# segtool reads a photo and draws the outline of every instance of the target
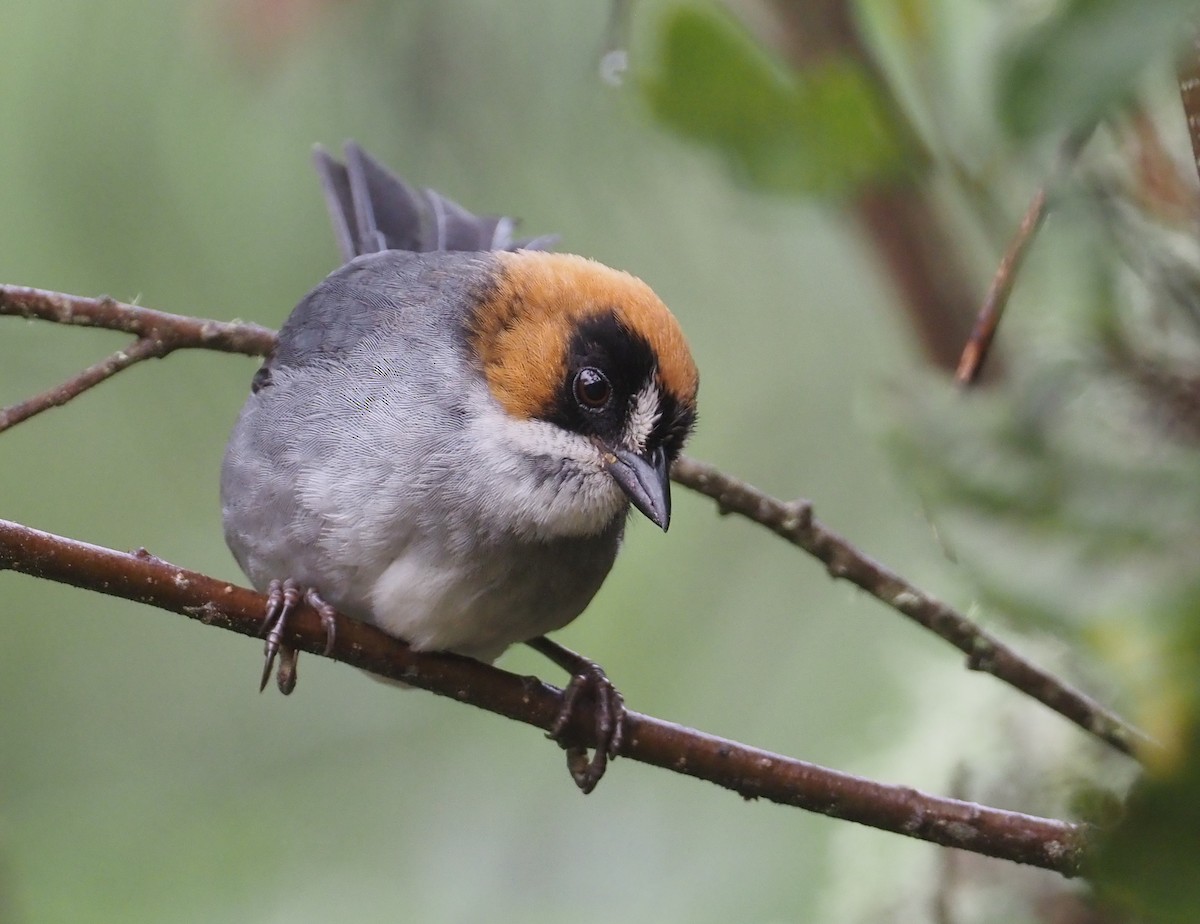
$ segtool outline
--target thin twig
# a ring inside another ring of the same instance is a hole
[[[132,344],[84,370],[62,383],[19,403],[0,409],[0,432],[51,408],[60,406],[125,369],[147,359],[165,357],[177,349],[200,348],[262,356],[275,342],[274,331],[255,325],[201,320],[120,303],[108,298],[86,298],[24,287],[0,286],[0,313],[70,325],[89,326],[125,332],[137,336]]]
[[[63,383],[22,402],[0,409],[0,432],[50,408],[63,405],[86,390],[138,362],[150,358],[160,358],[168,354],[172,348],[161,341],[139,338],[130,346],[87,368]]]
[[[955,383],[961,387],[970,387],[978,381],[984,363],[987,358],[1022,264],[1034,239],[1046,216],[1049,189],[1073,161],[1093,131],[1090,127],[1073,135],[1064,142],[1051,178],[1037,188],[995,273],[958,362],[955,374]]]
[[[266,355],[276,343],[276,332],[253,323],[209,320],[173,314],[119,302],[108,297],[90,298],[20,286],[0,285],[0,314],[49,321],[55,323],[100,328],[128,333],[140,337],[169,338],[177,349],[198,348],[256,356]]]
[[[886,785],[769,752],[630,711],[620,756],[712,782],[748,798],[761,798],[952,847],[1048,869],[1070,877],[1080,872],[1090,831],[1086,826],[927,795],[907,787]],[[209,625],[252,636],[258,635],[266,600],[252,591],[174,566],[145,552],[125,553],[77,542],[0,519],[0,569],[9,568],[38,577],[131,600],[187,616]],[[548,731],[561,708],[562,691],[529,677],[521,677],[466,658],[434,653],[414,653],[403,643],[366,624],[340,617],[331,658]],[[288,622],[284,642],[292,648],[322,655],[328,639],[317,612],[305,604]],[[569,743],[593,746],[595,725],[590,705],[580,704],[568,729]]]
[[[813,519],[808,503],[785,503],[706,464],[686,458],[676,461],[672,476],[679,484],[715,499],[724,512],[734,512],[760,523],[825,563],[831,575],[848,580],[946,640],[968,655],[968,667],[989,673],[1029,695],[1128,755],[1157,747],[1149,737],[1060,680],[1029,663],[948,605],[926,594]],[[0,285],[0,313],[107,328],[144,336],[149,332],[172,343],[174,349],[201,347],[262,356],[275,346],[275,333],[257,325],[195,319],[122,304],[106,299],[89,299],[32,289]]]
[[[955,381],[959,386],[968,387],[976,383],[988,354],[1021,265],[1031,243],[1044,218],[1047,199],[1047,188],[1043,184],[1036,191],[1008,248],[1002,258],[984,299],[983,303],[957,365]]]
[[[1158,747],[1153,739],[1062,680],[1031,663],[944,602],[923,591],[869,556],[815,519],[808,501],[785,503],[709,465],[690,459],[679,459],[672,468],[672,478],[679,483],[715,500],[722,512],[740,514],[764,526],[825,563],[831,576],[849,581],[967,654],[967,667],[994,675],[1124,753],[1136,758]]]

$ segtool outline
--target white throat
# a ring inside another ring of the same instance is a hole
[[[492,523],[529,539],[544,540],[565,537],[583,537],[601,534],[628,508],[628,500],[607,470],[601,450],[591,439],[541,420],[515,420],[499,410],[478,420],[478,464],[486,467],[491,494],[484,506]]]

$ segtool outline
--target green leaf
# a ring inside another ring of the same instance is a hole
[[[1151,773],[1131,794],[1123,820],[1107,834],[1089,873],[1103,900],[1135,915],[1135,919],[1150,924],[1194,924],[1200,904],[1200,875],[1196,875],[1200,856],[1200,736],[1193,734],[1189,749],[1168,772]]]
[[[795,75],[766,55],[730,17],[705,9],[682,7],[670,14],[662,27],[657,69],[642,80],[642,91],[656,117],[674,131],[720,151],[741,181],[766,189],[805,194],[836,194],[850,191],[865,183],[900,173],[910,161],[900,130],[865,70],[850,58],[833,58]]]
[[[1009,51],[1001,66],[999,101],[1002,118],[1015,134],[1026,137],[1051,130],[1076,131],[1094,123],[1130,95],[1140,75],[1153,60],[1166,60],[1188,40],[1200,15],[1200,4],[1193,0],[1066,0],[1052,16],[1022,37]]]
[[[891,425],[890,443],[923,490],[943,539],[990,607],[1063,640],[1107,681],[1105,696],[1164,746],[1149,757],[1149,779],[1140,785],[1121,819],[1108,832],[1088,874],[1106,903],[1135,913],[1131,919],[1152,924],[1192,923],[1200,906],[1200,737],[1195,733],[1200,720],[1200,468],[1195,447],[1174,445],[1146,423],[1135,399],[1123,393],[1095,369],[1051,364],[1036,371],[1016,370],[1010,383],[990,394],[964,396],[941,384],[909,394]],[[1094,803],[1085,814],[1111,826],[1111,803],[1095,804],[1093,792],[1080,794]]]

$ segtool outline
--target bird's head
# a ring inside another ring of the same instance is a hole
[[[520,421],[538,421],[556,428],[551,444],[568,447],[570,457],[594,475],[604,473],[640,512],[665,531],[670,521],[670,466],[679,455],[695,424],[698,372],[676,318],[645,283],[631,275],[578,256],[537,251],[493,252],[497,268],[478,295],[467,323],[467,335],[493,397],[508,416]]]

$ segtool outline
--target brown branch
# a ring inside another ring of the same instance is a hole
[[[932,842],[1071,875],[1079,873],[1087,847],[1088,827],[937,797],[905,787],[886,785],[758,749],[630,711],[621,756],[714,783],[748,798],[761,798]],[[202,623],[252,636],[257,635],[266,600],[252,591],[174,566],[141,550],[131,554],[82,543],[0,519],[0,569],[8,568],[38,577],[139,602],[190,617]],[[530,677],[520,677],[466,658],[434,653],[418,653],[372,626],[340,617],[331,658],[545,730],[551,727],[561,707],[562,691]],[[295,648],[321,655],[328,640],[317,613],[306,605],[296,611],[285,632],[285,643]],[[569,733],[575,744],[593,745],[594,722],[589,707],[577,709]]]
[[[0,315],[11,315],[63,324],[102,328],[131,334],[141,338],[160,338],[171,342],[175,348],[199,348],[256,356],[266,355],[275,344],[276,334],[273,330],[252,323],[209,320],[173,314],[119,302],[107,297],[90,298],[20,286],[0,285]]]
[[[969,387],[977,383],[1010,297],[1018,274],[1031,245],[1046,216],[1049,188],[1075,158],[1092,131],[1090,127],[1072,136],[1063,144],[1052,179],[1037,188],[1005,253],[1000,262],[959,359],[955,375],[955,383],[961,387]]]
[[[104,360],[91,366],[59,385],[19,403],[0,409],[0,432],[50,408],[61,406],[85,391],[137,362],[151,358],[160,358],[168,354],[172,348],[157,340],[139,338],[128,348],[119,350]]]
[[[258,325],[201,320],[120,303],[108,298],[92,299],[18,286],[0,286],[0,314],[50,321],[62,324],[96,327],[133,334],[137,339],[128,347],[89,367],[61,384],[21,402],[0,410],[0,432],[52,407],[58,407],[123,370],[143,360],[164,357],[177,349],[198,348],[263,356],[275,343],[275,332]]]
[[[1008,248],[1002,258],[984,299],[983,303],[959,360],[955,374],[955,383],[962,387],[969,387],[976,383],[989,352],[1025,255],[1044,218],[1047,199],[1047,188],[1043,184],[1036,191]]]
[[[690,459],[681,459],[673,465],[672,476],[675,481],[715,500],[723,513],[737,513],[762,525],[822,561],[832,576],[852,583],[966,653],[968,668],[990,674],[1028,695],[1120,751],[1136,758],[1159,747],[1151,738],[1067,683],[1029,662],[953,608],[920,589],[864,553],[815,519],[808,501],[785,503],[706,464]]]
[[[1029,695],[1126,754],[1135,756],[1158,746],[1149,737],[1073,688],[1027,661],[946,604],[926,594],[813,519],[808,502],[787,504],[703,463],[684,458],[676,462],[672,476],[677,483],[715,499],[723,512],[735,512],[761,524],[825,563],[831,575],[848,580],[967,653],[969,668],[987,672]],[[257,325],[204,320],[164,313],[103,299],[88,299],[39,290],[0,285],[0,313],[107,328],[166,340],[175,349],[202,347],[260,356],[275,345],[275,333]]]

